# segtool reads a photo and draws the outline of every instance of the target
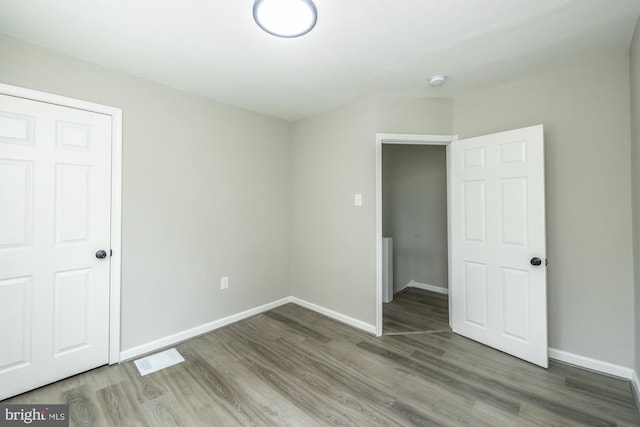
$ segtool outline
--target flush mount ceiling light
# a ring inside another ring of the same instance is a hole
[[[255,0],[253,7],[253,17],[258,26],[268,33],[278,37],[291,38],[302,36],[312,30],[316,24],[317,20],[317,10],[315,5],[312,0]]]
[[[445,74],[436,74],[438,75],[434,75],[429,78],[429,84],[432,86],[439,86],[443,85],[446,81],[447,77]]]

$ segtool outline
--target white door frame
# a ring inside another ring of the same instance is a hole
[[[109,310],[109,351],[108,364],[120,363],[120,306],[121,284],[121,206],[122,184],[122,109],[66,97],[15,86],[0,83],[0,94],[32,100],[108,115],[112,117],[111,141],[112,145],[111,156],[111,230],[110,238],[111,242],[110,248],[113,252],[110,258],[110,287]]]
[[[382,144],[425,145],[433,145],[446,146],[447,199],[448,245],[448,271],[449,283],[451,276],[451,229],[450,206],[450,188],[449,184],[450,178],[450,169],[449,158],[450,144],[458,139],[456,135],[432,135],[410,134],[400,134],[378,133],[376,136],[376,326],[376,336],[381,336],[383,332],[382,321],[383,323],[382,278],[382,160]],[[451,307],[452,302],[450,297],[449,306]]]

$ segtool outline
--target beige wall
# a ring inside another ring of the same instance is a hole
[[[443,288],[448,288],[447,190],[446,146],[409,145],[399,144],[383,144],[382,163],[382,213],[383,236],[393,238],[394,270],[394,288],[396,292],[412,281]]]
[[[291,282],[293,295],[372,325],[375,324],[375,250],[375,133],[380,132],[450,134],[450,116],[451,102],[446,100],[382,96],[368,99],[307,119],[291,123],[292,212],[291,259]],[[355,193],[363,193],[363,207],[354,207],[353,201]]]
[[[636,373],[640,373],[640,19],[636,26],[631,46],[630,55],[631,112],[631,134],[632,138],[631,155],[632,185],[633,221],[634,260],[635,298],[635,361],[634,368]]]
[[[547,226],[549,346],[553,348],[628,367],[633,365],[633,288],[630,186],[630,162],[629,61],[626,51],[572,61],[550,68],[547,72],[487,90],[455,98],[453,108],[454,128],[461,138],[475,136],[538,124],[545,125]]]
[[[123,176],[122,351],[289,295],[289,160],[288,123],[211,101],[0,35],[0,82],[115,106],[123,109]],[[219,289],[220,276],[230,276],[230,288],[224,292]]]
[[[291,182],[292,188],[291,281],[292,295],[373,325],[375,318],[375,149],[375,103],[369,99],[364,101],[308,119],[294,122],[291,127]],[[357,192],[363,195],[363,207],[354,207],[354,196]]]
[[[448,135],[452,134],[452,104],[451,99],[398,97],[381,95],[376,98],[376,133],[388,133]]]

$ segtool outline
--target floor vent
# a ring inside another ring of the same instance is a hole
[[[135,364],[141,376],[143,376],[182,362],[185,360],[174,347],[168,350],[148,356],[142,358],[134,361]]]

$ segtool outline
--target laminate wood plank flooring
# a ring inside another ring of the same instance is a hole
[[[393,334],[441,331],[450,331],[449,324],[448,295],[412,287],[408,287],[394,295],[392,302],[383,304],[383,331],[384,335]]]
[[[7,400],[1,403],[69,403],[72,426],[395,426],[640,426],[640,419],[629,381],[601,375],[555,362],[546,370],[449,332],[374,337],[294,304],[288,304],[182,343],[176,346],[185,359],[183,363],[140,377],[132,361],[99,368]]]

